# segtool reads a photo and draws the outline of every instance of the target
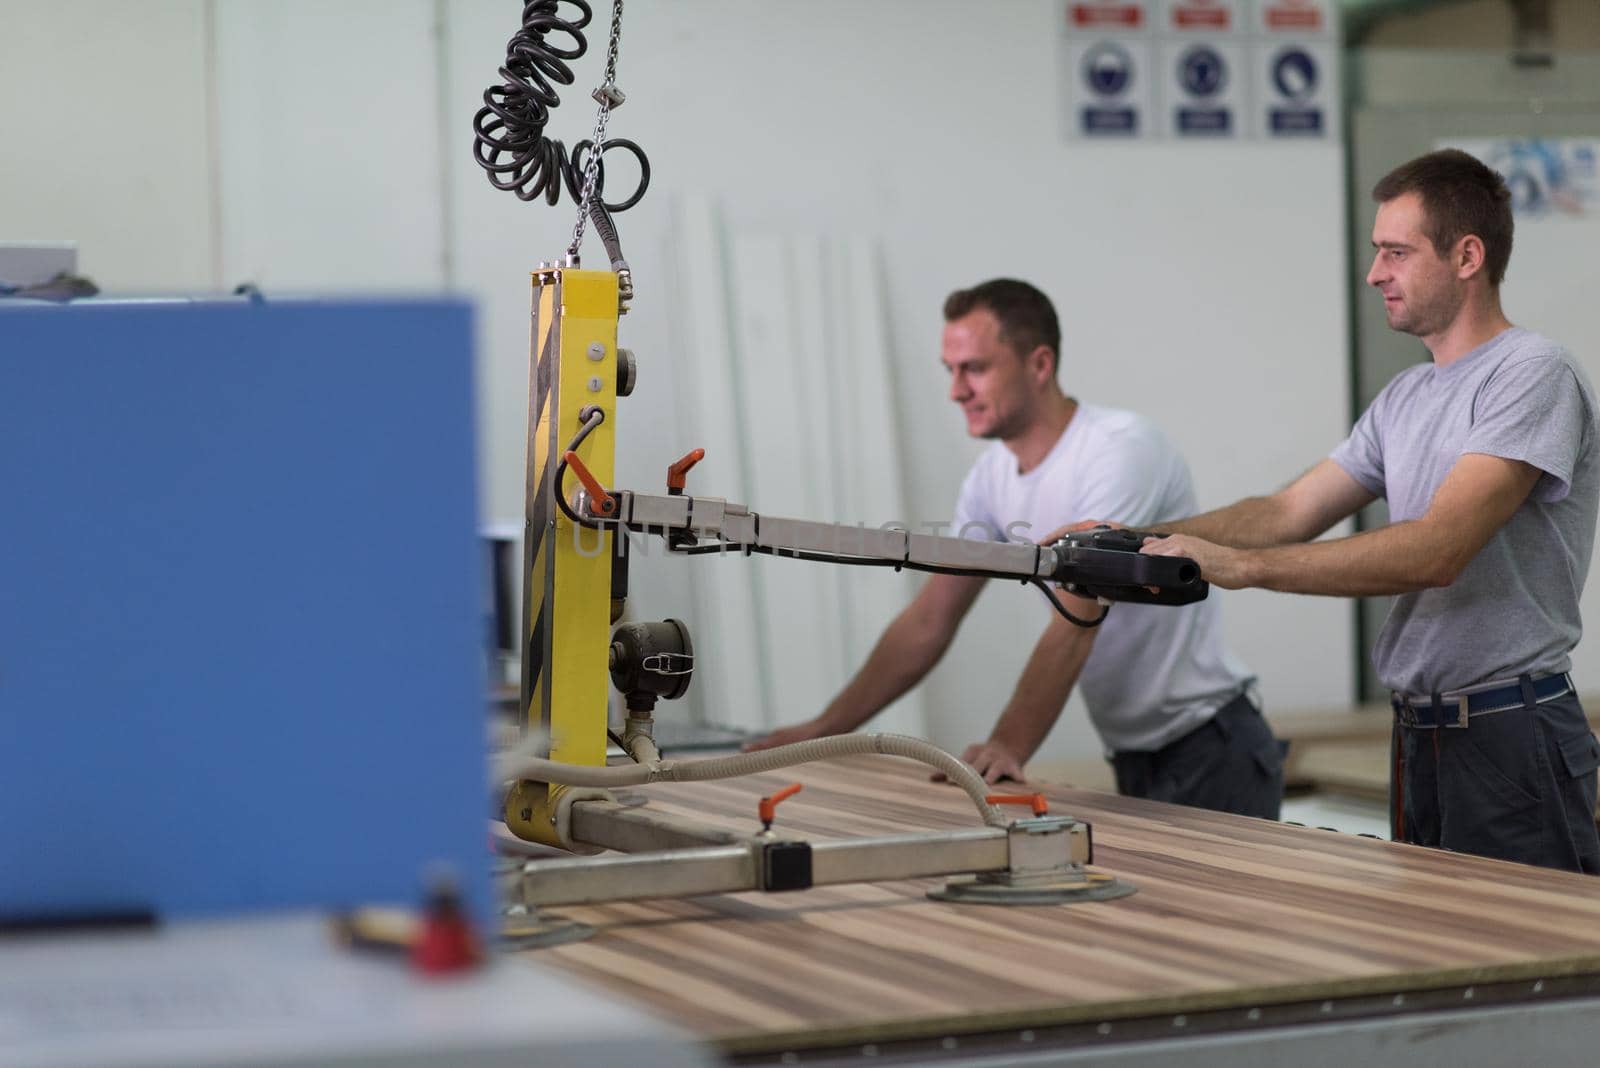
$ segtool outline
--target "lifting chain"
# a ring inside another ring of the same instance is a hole
[[[586,159],[577,216],[572,241],[567,251],[568,265],[576,265],[597,182],[601,159],[605,146],[606,128],[611,110],[624,102],[625,96],[615,83],[620,36],[623,0],[614,0],[604,83],[591,94],[599,105],[594,134]]]

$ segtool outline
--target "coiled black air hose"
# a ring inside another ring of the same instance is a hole
[[[474,156],[496,188],[513,191],[521,199],[528,202],[542,196],[553,206],[564,183],[575,202],[580,199],[580,179],[591,140],[580,140],[568,155],[562,141],[544,136],[551,110],[560,103],[555,85],[572,85],[575,79],[569,62],[582,57],[588,49],[583,31],[592,20],[592,10],[586,0],[524,0],[521,27],[508,43],[505,65],[498,70],[504,82],[484,90],[484,106],[474,115]],[[637,143],[627,139],[607,139],[601,154],[619,147],[631,153],[639,163],[640,180],[631,196],[614,203],[602,197],[604,174],[603,163],[596,177],[596,200],[608,211],[620,213],[640,201],[650,181],[649,161]],[[575,18],[563,18],[558,9],[565,2],[580,12]],[[568,47],[561,47],[547,39],[550,34],[565,35]]]

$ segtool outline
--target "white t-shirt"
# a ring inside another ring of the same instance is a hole
[[[960,537],[1031,543],[1070,523],[1086,519],[1110,519],[1146,530],[1197,512],[1190,474],[1176,448],[1150,421],[1133,412],[1081,404],[1062,435],[1038,467],[1019,475],[1015,456],[1000,442],[991,443],[967,474],[958,499],[954,523]],[[1112,607],[1079,680],[1092,722],[1110,751],[1153,751],[1197,728],[1255,678],[1223,645],[1218,598],[1180,607],[1118,603]]]

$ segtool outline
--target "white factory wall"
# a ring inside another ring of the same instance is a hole
[[[222,279],[230,284],[249,280],[267,292],[369,290],[434,291],[446,285],[439,81],[432,0],[216,0],[217,93],[222,219]]]
[[[79,241],[79,264],[107,288],[134,291],[210,288],[216,282],[215,189],[206,92],[211,35],[203,2],[129,4],[121,0],[6,0],[0,4],[0,220],[0,241]]]
[[[679,0],[628,6],[618,74],[629,101],[613,118],[612,133],[641,141],[655,168],[650,194],[618,222],[641,294],[621,330],[641,360],[640,388],[620,413],[619,483],[658,485],[666,462],[699,443],[707,428],[684,417],[698,398],[683,382],[693,364],[672,302],[684,214],[709,203],[728,243],[815,238],[868,244],[880,266],[893,430],[905,474],[904,515],[840,515],[839,520],[944,520],[977,445],[965,438],[938,362],[939,304],[949,289],[1002,273],[1032,279],[1057,299],[1065,330],[1063,384],[1081,399],[1142,409],[1163,425],[1189,457],[1203,506],[1271,488],[1317,460],[1345,431],[1346,341],[1343,280],[1342,153],[1337,145],[1089,145],[1064,141],[1058,0],[985,4],[982,21],[954,0],[820,0],[804,4]],[[78,26],[123,47],[147,40],[165,81],[192,65],[170,100],[121,113],[130,158],[100,162],[113,174],[137,163],[199,221],[220,189],[214,269],[204,224],[166,227],[161,236],[199,262],[149,254],[151,237],[118,224],[149,209],[116,179],[92,182],[62,205],[46,231],[16,225],[18,196],[49,191],[38,158],[57,158],[67,139],[30,120],[0,179],[4,236],[79,238],[85,271],[120,289],[223,287],[248,279],[288,288],[455,288],[479,299],[485,518],[520,515],[526,374],[528,268],[566,247],[574,208],[526,204],[490,187],[471,158],[470,120],[515,28],[518,4],[499,2],[93,4],[43,1],[9,6],[58,39],[0,67],[9,99],[50,84],[64,113],[107,106],[100,82],[66,77]],[[1279,711],[1344,704],[1352,691],[1350,607],[1340,600],[1222,593],[1231,643],[1260,673],[1267,702]],[[986,732],[1044,619],[1034,597],[1003,586],[987,592],[926,693],[927,731],[956,747]],[[641,618],[692,614],[698,597],[682,567],[636,573],[632,609]],[[588,134],[602,56],[592,47],[550,130],[570,143]],[[826,661],[800,686],[775,696],[759,715],[788,720],[811,715],[844,678]],[[213,18],[222,73],[207,82],[198,31],[174,49],[145,27],[156,13],[189,26]],[[1076,707],[1046,747],[1045,758],[1079,758],[1098,750]],[[806,514],[795,479],[749,486],[749,503],[770,513]],[[208,182],[204,151],[139,151],[138,142],[174,128],[216,153],[218,176]],[[702,491],[738,496],[714,454],[692,476]],[[198,136],[211,83],[219,101],[214,146]],[[888,584],[890,605],[912,588],[906,578],[863,572],[856,582]],[[852,637],[846,660],[859,662],[881,619]],[[704,707],[710,719],[751,722],[750,710]],[[148,93],[144,64],[122,79]],[[795,465],[811,459],[806,440],[792,440]],[[796,663],[817,661],[814,649],[793,648]],[[756,376],[763,352],[741,353]]]

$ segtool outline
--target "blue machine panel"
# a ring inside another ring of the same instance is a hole
[[[479,916],[488,909],[480,558],[476,529],[470,308],[458,302],[234,305],[158,304],[0,309],[0,890],[0,915],[146,908],[164,917],[419,900],[429,864],[448,863]]]

